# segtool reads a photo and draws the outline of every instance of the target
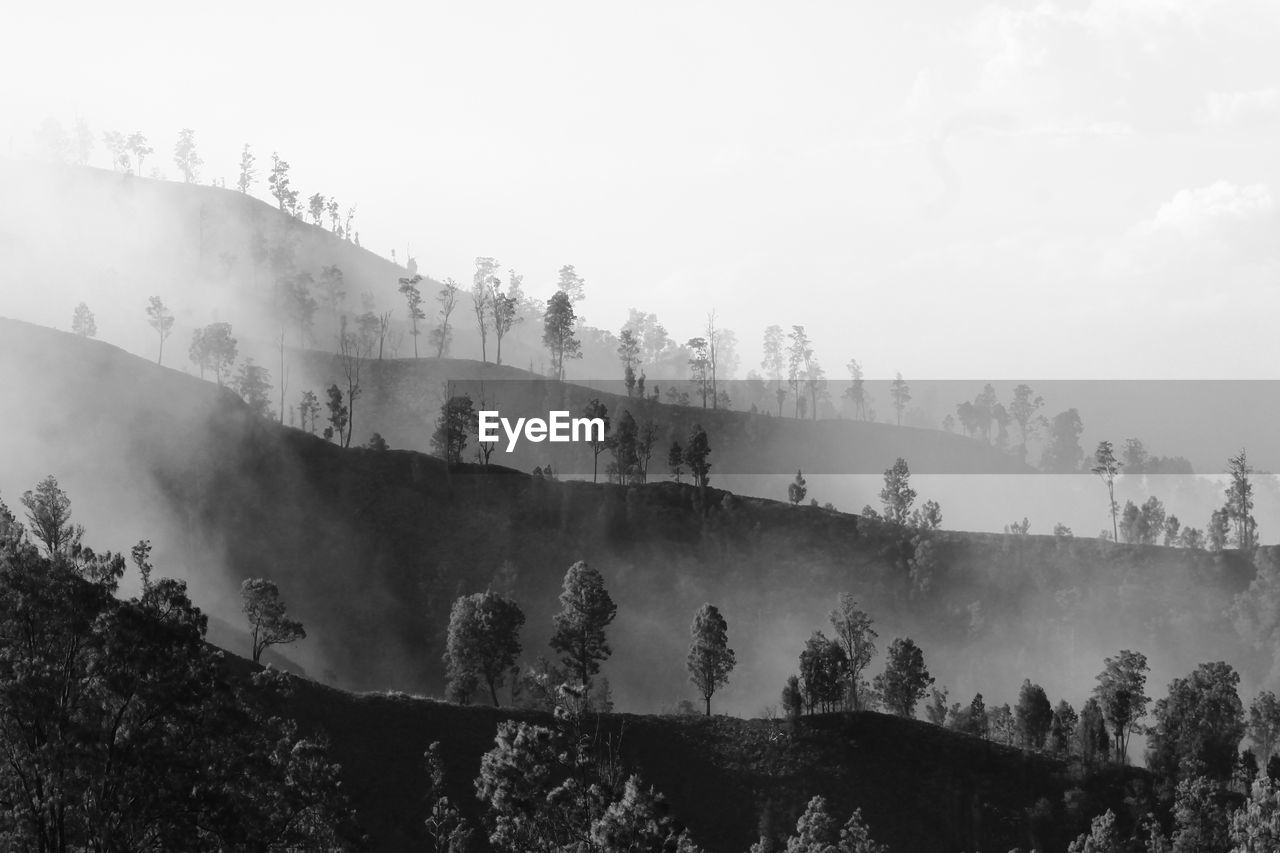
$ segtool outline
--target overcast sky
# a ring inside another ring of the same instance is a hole
[[[657,312],[675,337],[688,338],[711,307],[743,342],[744,369],[758,362],[760,336],[767,323],[805,324],[830,375],[857,356],[871,375],[933,378],[1280,377],[1280,4],[1271,0],[1108,0],[1060,2],[596,3],[217,3],[196,14],[171,3],[31,3],[5,12],[6,44],[0,55],[0,152],[24,156],[45,117],[147,134],[158,152],[151,161],[173,177],[169,152],[180,127],[195,128],[206,177],[234,183],[239,147],[250,142],[262,165],[275,149],[294,166],[294,187],[357,203],[362,244],[383,254],[411,248],[425,273],[469,280],[474,256],[491,255],[524,273],[528,290],[548,296],[560,265],[573,262],[586,279],[588,321],[617,330],[630,306]],[[100,142],[93,162],[107,165]]]

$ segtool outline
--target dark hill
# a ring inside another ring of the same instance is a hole
[[[743,853],[764,826],[789,834],[809,797],[821,793],[841,819],[859,807],[875,836],[897,853],[949,853],[962,850],[1006,850],[1016,847],[1063,851],[1069,838],[1087,826],[1087,817],[1110,806],[1120,812],[1125,778],[1142,778],[1137,770],[1084,780],[1061,762],[916,722],[872,712],[806,717],[799,725],[777,720],[743,720],[723,717],[606,715],[586,728],[619,745],[622,761],[665,795],[675,818],[686,825],[697,842],[713,853]],[[499,721],[512,718],[552,726],[550,715],[480,707],[464,707],[397,694],[352,694],[297,680],[292,711],[304,724],[326,730],[373,850],[421,849],[427,780],[422,757],[431,741],[441,741],[449,796],[474,820],[478,809],[472,784]],[[1075,810],[1065,808],[1064,792],[1082,786]],[[1031,813],[1042,797],[1049,806],[1032,820]]]

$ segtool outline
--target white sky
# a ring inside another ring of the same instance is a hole
[[[358,203],[362,244],[384,254],[410,246],[426,273],[469,280],[474,256],[491,255],[526,274],[526,288],[549,296],[560,265],[573,262],[586,279],[588,321],[617,330],[631,306],[657,312],[675,337],[688,338],[711,307],[742,341],[744,369],[756,363],[764,325],[804,323],[833,378],[856,356],[872,376],[951,378],[1280,378],[1280,4],[1271,0],[1086,0],[1039,2],[573,3],[218,3],[197,14],[172,3],[30,3],[4,12],[0,75],[0,153],[26,154],[45,117],[148,134],[157,153],[150,162],[175,175],[169,152],[180,127],[193,127],[209,176],[233,183],[240,146],[249,141],[263,166],[275,149],[294,166],[294,187]]]

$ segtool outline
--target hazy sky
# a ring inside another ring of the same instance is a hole
[[[6,46],[0,54],[0,153],[32,153],[36,127],[47,117],[148,134],[157,151],[150,162],[174,177],[170,151],[179,128],[194,127],[208,177],[234,182],[239,148],[249,141],[263,165],[275,149],[294,166],[294,187],[357,203],[362,244],[384,254],[410,247],[426,273],[469,280],[474,256],[491,255],[526,274],[526,288],[549,296],[559,265],[573,262],[588,281],[588,321],[617,330],[631,305],[658,313],[675,337],[688,338],[712,306],[743,343],[744,368],[758,363],[760,334],[767,323],[804,323],[832,377],[855,355],[873,376],[986,377],[1280,377],[1280,49],[1280,4],[1271,0],[1076,0],[1072,2],[597,3],[218,3],[197,14],[170,3],[31,3],[5,12]],[[93,162],[107,165],[100,142]]]

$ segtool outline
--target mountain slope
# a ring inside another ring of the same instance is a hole
[[[570,563],[584,558],[601,569],[620,610],[609,634],[616,652],[605,668],[621,708],[656,711],[690,695],[684,667],[689,622],[700,603],[711,600],[725,612],[740,665],[714,707],[748,715],[773,702],[811,630],[822,627],[839,591],[853,592],[876,619],[882,645],[907,634],[923,646],[930,669],[958,700],[974,693],[1011,699],[1026,676],[1076,704],[1091,687],[1103,657],[1122,647],[1146,650],[1153,662],[1152,688],[1206,660],[1227,659],[1243,671],[1247,692],[1271,672],[1272,653],[1243,643],[1226,612],[1256,571],[1240,555],[1108,544],[1088,539],[937,533],[926,564],[917,560],[912,543],[893,531],[862,525],[856,516],[741,497],[711,488],[703,505],[695,488],[670,482],[633,487],[539,480],[505,469],[456,468],[414,452],[344,449],[254,416],[229,392],[98,343],[9,321],[0,321],[0,362],[12,377],[3,401],[12,414],[0,452],[1,488],[12,498],[47,473],[58,473],[93,541],[121,551],[143,536],[153,539],[160,570],[190,578],[197,603],[238,624],[237,588],[245,576],[273,577],[311,635],[287,653],[316,678],[358,689],[441,690],[443,635],[452,598],[493,585],[514,595],[526,612],[525,657],[546,654],[561,578]]]

